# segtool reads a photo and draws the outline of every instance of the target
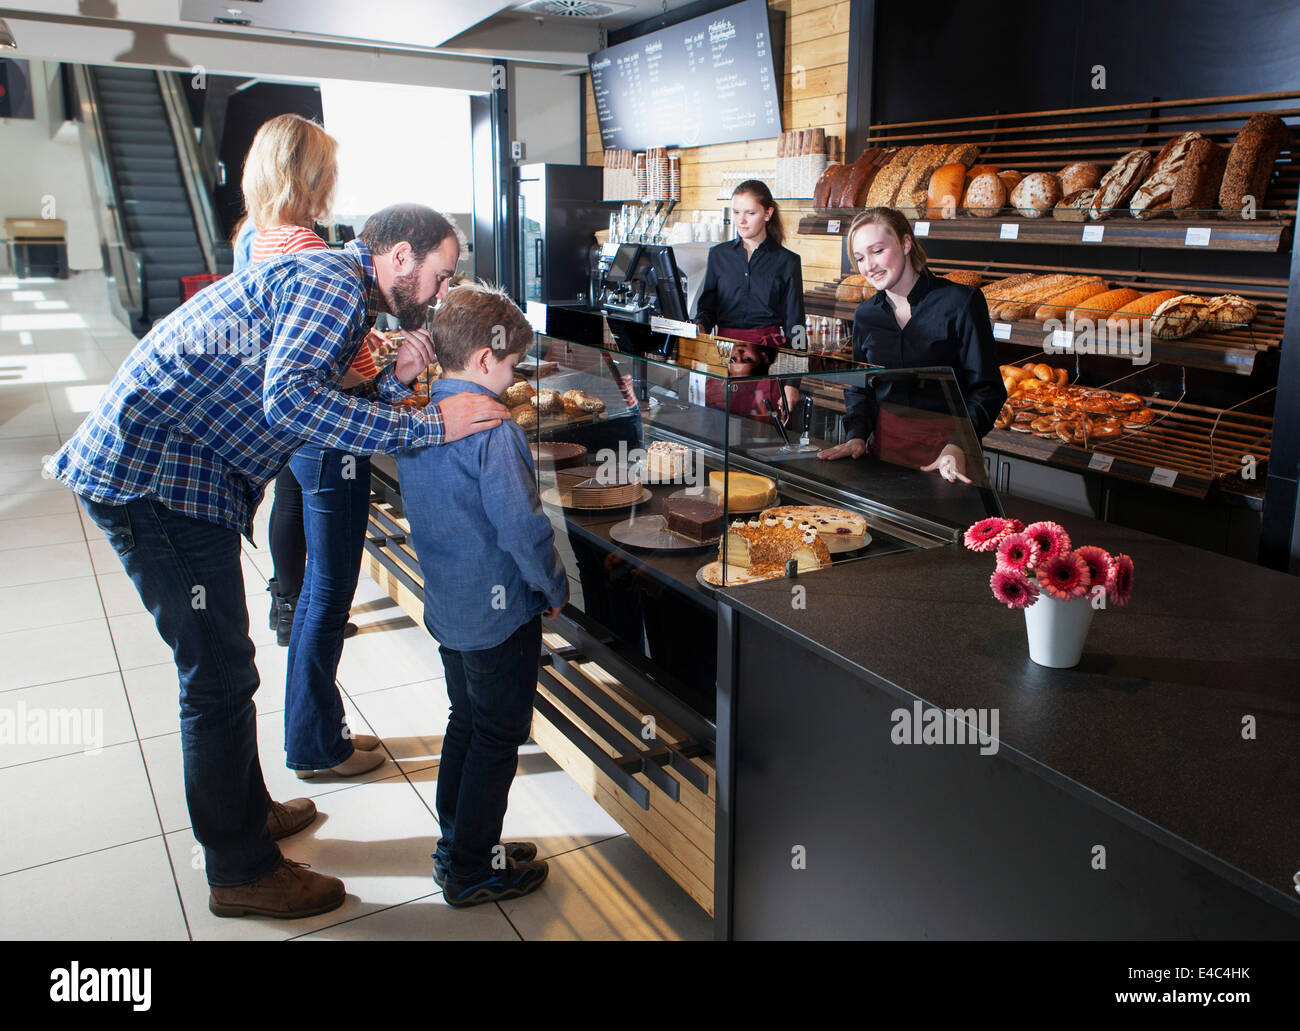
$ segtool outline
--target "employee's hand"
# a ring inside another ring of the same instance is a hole
[[[968,484],[972,482],[965,474],[965,455],[961,448],[954,444],[947,444],[933,462],[922,467],[920,471],[938,471],[943,478],[949,482],[962,482]]]
[[[543,616],[548,619],[554,619],[560,614],[564,606],[569,601],[570,593],[566,585],[565,602],[557,606],[553,606],[549,607],[543,612]]]
[[[818,452],[817,458],[825,460],[834,460],[847,457],[857,459],[866,453],[866,443],[863,439],[854,437],[841,444]]]
[[[508,410],[495,399],[483,394],[465,392],[445,398],[436,405],[442,417],[443,425],[443,443],[449,443],[480,431],[498,427],[509,415]]]
[[[410,387],[421,373],[437,360],[435,350],[429,333],[424,330],[404,331],[402,344],[397,349],[394,373],[399,382],[405,386]]]

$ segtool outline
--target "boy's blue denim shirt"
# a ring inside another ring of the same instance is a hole
[[[555,547],[552,526],[540,505],[531,453],[523,430],[508,418],[501,426],[443,445],[410,450],[396,455],[403,505],[424,579],[426,629],[445,647],[459,651],[485,650],[503,642],[522,625],[549,607],[565,603],[568,587],[566,573]],[[430,404],[463,391],[493,396],[487,388],[469,381],[441,378],[430,383]]]

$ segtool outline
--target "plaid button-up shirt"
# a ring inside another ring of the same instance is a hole
[[[387,367],[361,396],[340,392],[339,383],[375,319],[380,299],[370,252],[355,240],[342,249],[305,252],[257,263],[204,289],[157,324],[126,358],[94,409],[47,466],[50,473],[80,495],[110,505],[151,496],[173,510],[251,535],[253,515],[266,485],[304,441],[357,454],[391,453],[443,442],[443,425],[436,406],[420,410],[391,404],[412,395]]]

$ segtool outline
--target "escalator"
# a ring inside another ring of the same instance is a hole
[[[174,75],[146,69],[89,66],[76,71],[86,156],[97,193],[106,270],[116,281],[117,297],[134,330],[143,332],[182,302],[181,277],[229,270],[229,250],[220,247],[209,187],[199,169],[198,152],[180,88]]]

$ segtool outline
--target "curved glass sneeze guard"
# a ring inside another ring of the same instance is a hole
[[[775,376],[727,376],[723,364],[690,366],[540,335],[534,352],[507,401],[534,446],[539,492],[569,574],[573,606],[622,650],[649,662],[697,712],[713,712],[716,637],[715,590],[744,584],[731,564],[729,527],[766,525],[770,508],[796,508],[794,527],[810,518],[809,507],[841,510],[855,529],[818,528],[830,554],[813,576],[833,575],[833,566],[952,542],[964,527],[1000,509],[952,372],[946,369],[882,370],[784,352],[778,357]],[[871,450],[858,459],[823,460],[817,453],[841,442],[847,410],[872,424]],[[961,452],[970,484],[947,481],[934,471],[922,471],[946,446]],[[682,533],[668,529],[671,514],[704,520]],[[788,565],[763,571],[768,577],[794,572]],[[709,502],[702,506],[682,506],[684,500]]]

